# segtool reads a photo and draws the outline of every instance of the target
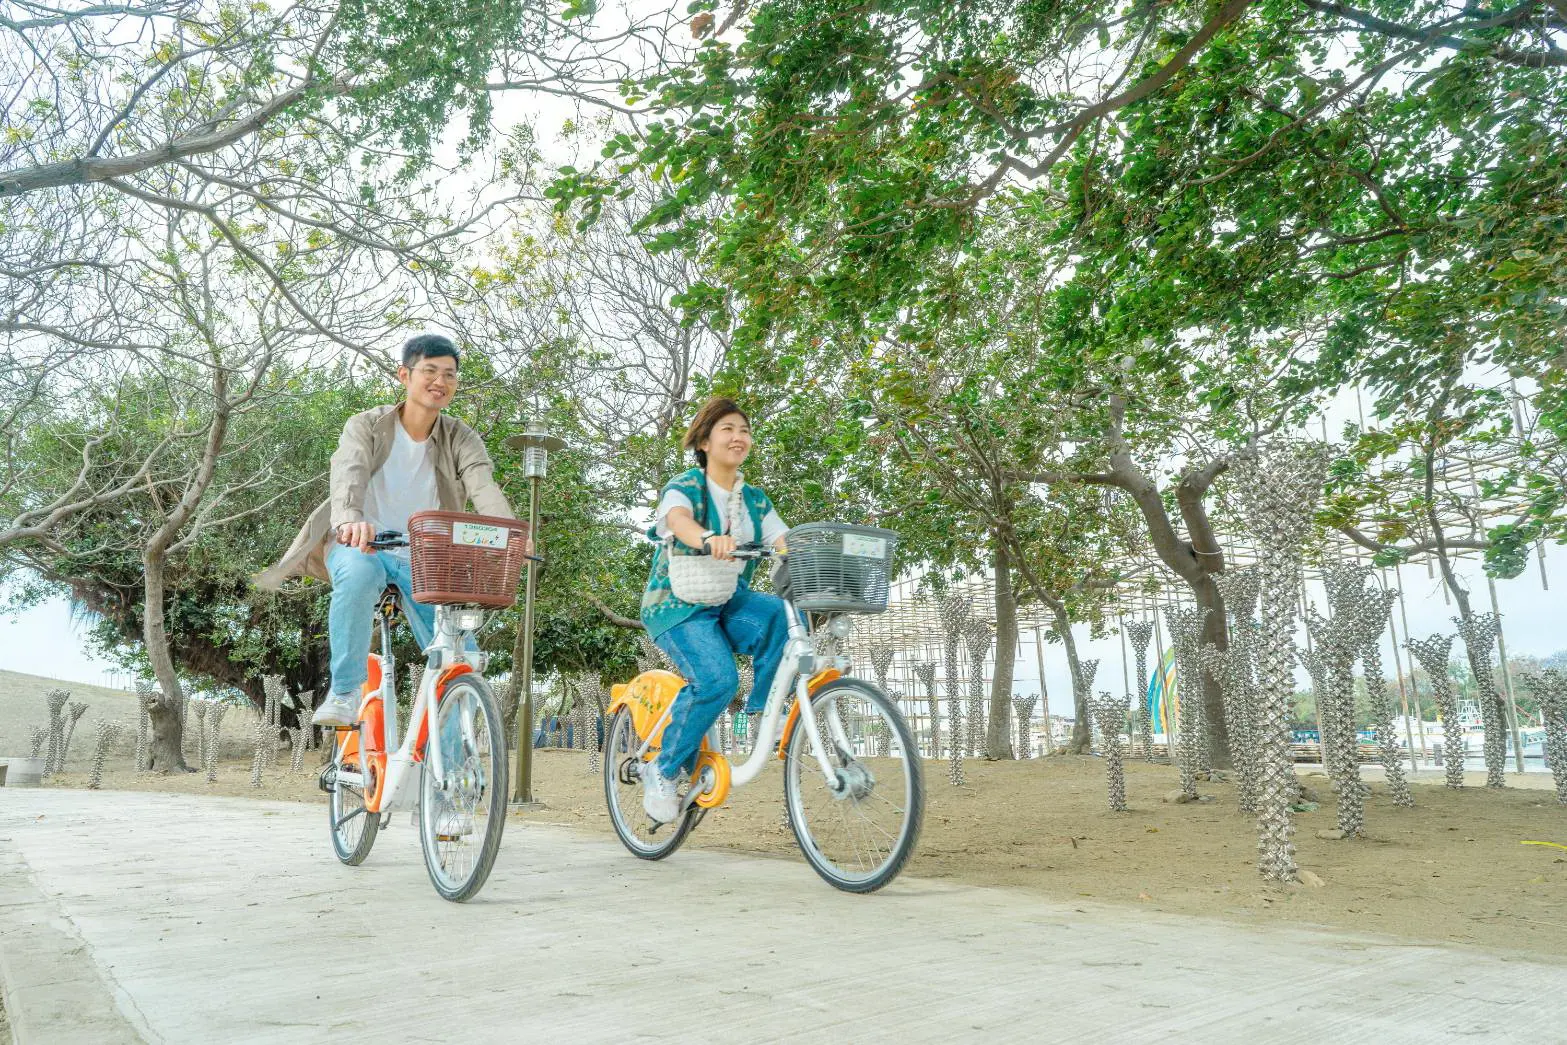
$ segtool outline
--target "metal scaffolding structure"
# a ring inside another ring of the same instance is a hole
[[[950,682],[944,676],[948,639],[937,596],[954,593],[971,604],[971,619],[994,629],[997,621],[994,578],[981,574],[946,583],[932,575],[914,574],[895,581],[885,614],[860,618],[847,649],[857,674],[874,679],[870,650],[878,646],[892,646],[891,662],[883,676],[925,745],[929,736],[932,703],[919,674],[920,665],[935,665],[939,707],[945,708]],[[1191,589],[1145,547],[1128,549],[1096,570],[1105,577],[1130,577],[1110,590],[1099,623],[1121,638],[1122,670],[1102,672],[1100,685],[1132,687],[1131,655],[1124,642],[1124,623],[1148,620],[1155,629],[1154,659],[1171,644],[1162,622],[1163,614],[1192,607]],[[1448,538],[1476,539],[1490,525],[1519,517],[1526,506],[1522,493],[1504,497],[1486,493],[1483,479],[1509,470],[1517,459],[1517,446],[1503,446],[1491,453],[1450,455],[1438,462],[1436,483],[1442,494],[1439,519]],[[1016,579],[1017,657],[1037,661],[1042,699],[1034,710],[1039,734],[1038,751],[1048,751],[1053,739],[1043,724],[1073,717],[1071,693],[1045,693],[1044,639],[1055,627],[1054,615]],[[1377,567],[1377,582],[1400,595],[1390,623],[1397,694],[1407,724],[1414,668],[1401,647],[1410,637],[1403,601],[1403,570],[1424,568],[1430,581],[1438,579],[1433,553],[1426,553],[1400,565]],[[1323,570],[1344,563],[1372,565],[1374,552],[1338,530],[1321,530],[1306,554],[1306,591],[1323,591]],[[1215,488],[1211,507],[1228,571],[1257,563],[1260,552],[1243,535],[1220,482]],[[994,647],[976,666],[965,641],[956,642],[959,676],[950,685],[967,688],[978,670],[987,694],[995,673]],[[1512,679],[1507,668],[1505,638],[1498,632],[1497,649],[1502,667],[1499,683],[1509,707],[1517,709]],[[1449,560],[1473,564],[1482,554],[1473,548],[1449,549]],[[1547,587],[1544,543],[1534,548],[1542,584]],[[1402,521],[1407,536],[1422,537],[1423,525],[1418,519]],[[1491,612],[1500,613],[1495,583],[1486,578]],[[1406,496],[1417,492],[1411,487],[1394,492]],[[1445,585],[1439,586],[1444,600],[1451,600]]]

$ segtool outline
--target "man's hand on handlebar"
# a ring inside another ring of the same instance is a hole
[[[370,553],[377,550],[371,546],[376,536],[374,527],[371,523],[364,521],[341,524],[337,530],[337,543],[354,547],[365,553]]]

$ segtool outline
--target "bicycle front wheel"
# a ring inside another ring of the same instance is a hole
[[[849,677],[828,684],[812,695],[809,712],[813,714],[835,775],[829,783],[813,753],[803,721],[793,729],[786,747],[784,793],[791,828],[805,857],[819,875],[838,889],[864,894],[882,888],[899,873],[915,849],[922,824],[924,792],[920,758],[912,733],[893,701],[874,684]]]
[[[421,842],[428,873],[437,892],[448,901],[464,902],[476,894],[488,878],[499,850],[506,817],[508,770],[504,733],[495,697],[482,677],[471,673],[458,676],[444,689],[438,709],[435,735],[429,738],[422,771],[420,807]],[[441,780],[434,773],[429,748],[439,744],[443,771]]]

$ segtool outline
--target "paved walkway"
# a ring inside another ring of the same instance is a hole
[[[687,850],[658,865],[635,861],[611,838],[512,823],[490,884],[470,905],[447,905],[432,893],[406,813],[399,815],[362,868],[343,868],[329,854],[324,808],[159,794],[0,789],[0,983],[22,1045],[136,1042],[343,1042],[377,1031],[389,1042],[564,1042],[689,1040],[891,1042],[1318,1042],[1563,1041],[1567,967],[1340,934],[1270,930],[1047,901],[1031,895],[905,879],[871,898],[842,895],[820,882],[804,863]]]

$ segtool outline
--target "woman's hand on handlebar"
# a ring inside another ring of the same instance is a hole
[[[341,524],[337,529],[337,543],[354,547],[365,553],[370,553],[376,550],[370,546],[375,537],[374,525],[365,521]]]
[[[705,547],[712,556],[720,561],[727,561],[733,559],[737,541],[729,534],[715,534],[705,541]]]

